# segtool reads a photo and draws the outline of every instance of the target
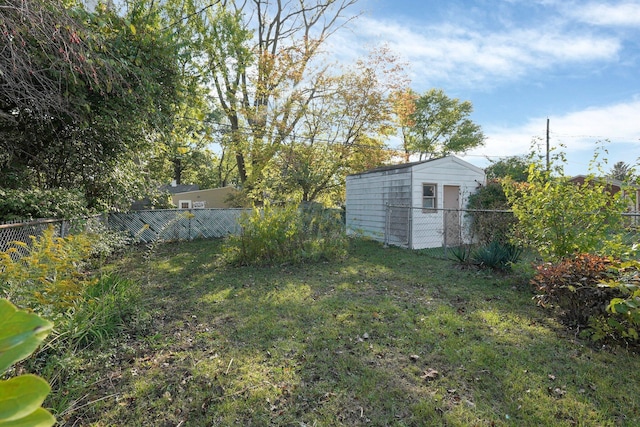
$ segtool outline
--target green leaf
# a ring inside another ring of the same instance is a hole
[[[38,409],[27,416],[23,418],[11,421],[0,421],[0,427],[49,427],[54,425],[56,421],[55,419],[49,412],[42,408],[38,408]]]
[[[25,358],[31,354],[40,344],[53,327],[52,323],[39,317],[35,314],[17,310],[15,306],[6,300],[0,298],[0,372],[4,371],[12,364]]]
[[[0,381],[0,426],[4,426],[3,422],[18,420],[28,416],[39,408],[50,391],[50,387],[46,381],[35,375],[28,374],[13,378],[4,381]]]

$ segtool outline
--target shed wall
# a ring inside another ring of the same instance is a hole
[[[398,244],[405,244],[408,239],[408,224],[409,218],[407,212],[401,213],[390,222],[387,218],[387,205],[409,206],[411,201],[410,174],[409,168],[349,176],[346,180],[346,228],[348,234],[358,234],[383,242],[387,238],[387,243]],[[393,224],[391,233],[386,232],[387,224]]]

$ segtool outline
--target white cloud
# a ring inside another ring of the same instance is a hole
[[[567,32],[561,26],[495,31],[465,29],[452,24],[443,24],[435,26],[415,27],[397,22],[362,17],[357,22],[351,37],[345,37],[349,33],[343,33],[341,39],[333,42],[333,46],[344,55],[354,55],[357,50],[353,47],[368,44],[385,43],[411,64],[416,85],[427,87],[455,82],[459,85],[495,85],[501,81],[518,79],[533,70],[544,70],[556,66],[562,66],[617,59],[621,48],[621,42],[614,37],[591,34],[584,31]]]
[[[592,2],[583,6],[575,4],[572,8],[570,15],[581,21],[591,24],[606,26],[635,26],[640,25],[640,3],[636,2],[624,2],[616,4],[604,3],[598,3]]]
[[[637,119],[640,115],[640,97],[627,102],[575,111],[562,115],[549,117],[551,147],[563,145],[562,151],[566,151],[571,167],[570,174],[586,173],[589,161],[592,157],[599,141],[603,143],[602,147],[609,150],[609,162],[622,161],[633,164],[640,155],[640,123]],[[485,126],[484,130],[488,138],[485,146],[470,152],[472,163],[474,157],[487,155],[501,157],[526,154],[530,152],[532,140],[545,146],[546,126],[547,117],[537,117],[529,120],[521,126],[509,127]]]

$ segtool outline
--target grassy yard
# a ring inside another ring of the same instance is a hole
[[[104,348],[78,352],[69,360],[60,361],[72,376],[45,404],[58,411],[58,419],[68,425],[123,426],[264,426],[394,426],[597,426],[640,425],[640,360],[635,352],[624,349],[596,349],[563,329],[548,312],[535,306],[531,288],[521,276],[457,269],[455,263],[365,241],[353,241],[349,259],[340,262],[270,268],[222,267],[216,261],[220,242],[198,241],[162,246],[146,261],[141,253],[133,253],[109,268],[140,282],[145,302],[122,336]]]

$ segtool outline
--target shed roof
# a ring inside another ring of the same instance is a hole
[[[362,172],[354,174],[348,176],[355,176],[368,174],[403,169],[410,168],[421,165],[429,163],[436,162],[449,158],[453,160],[457,163],[471,168],[476,170],[479,172],[484,172],[482,169],[463,160],[455,156],[446,156],[442,157],[425,160],[394,165],[387,165],[379,167]]]

